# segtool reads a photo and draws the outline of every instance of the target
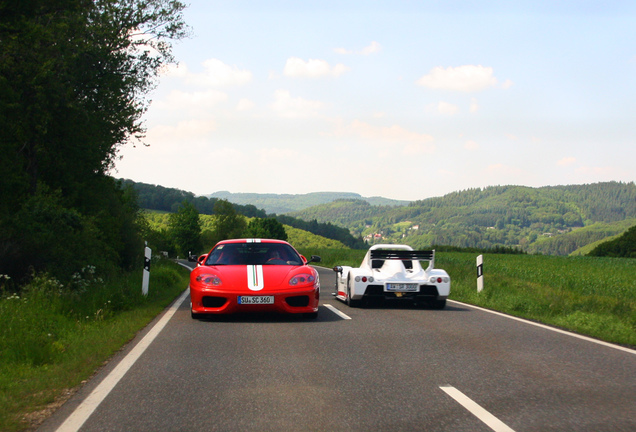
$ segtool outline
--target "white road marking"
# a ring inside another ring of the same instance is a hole
[[[509,427],[483,408],[465,395],[462,392],[451,386],[440,386],[440,388],[489,427],[496,432],[514,432],[514,430]]]
[[[528,324],[545,329],[591,342],[608,347],[627,352],[636,355],[636,350],[596,339],[571,332],[553,327],[506,314],[476,306],[452,300],[448,300],[450,302],[462,305],[507,318]]]
[[[179,297],[165,314],[144,337],[129,353],[71,414],[57,430],[57,432],[77,432],[85,422],[121,379],[158,335],[184,301],[189,295],[189,290],[185,290],[183,294]]]
[[[329,304],[323,304],[323,306],[327,308],[337,315],[346,320],[350,320],[352,318],[350,317],[339,310],[333,306]]]

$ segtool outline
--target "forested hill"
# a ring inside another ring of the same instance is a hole
[[[127,179],[121,179],[120,182],[123,188],[131,187],[135,192],[137,205],[144,209],[176,213],[183,202],[189,202],[193,204],[197,211],[201,214],[211,215],[215,214],[215,204],[224,198],[209,198],[201,196],[196,196],[191,192],[161,186],[135,182]],[[282,215],[268,214],[263,210],[251,204],[242,204],[231,203],[237,213],[247,217],[256,217],[260,218],[275,217],[279,222],[329,239],[336,240],[351,248],[364,248],[365,244],[360,237],[354,237],[348,229],[334,224],[328,221],[319,223],[315,220],[306,221],[299,219]]]
[[[568,254],[588,244],[616,234],[620,234],[636,222],[636,187],[634,183],[609,182],[585,185],[555,186],[536,188],[517,186],[497,186],[467,190],[414,202],[407,206],[397,207],[373,206],[361,200],[340,200],[289,214],[305,220],[331,221],[347,228],[371,241],[399,241],[418,247],[425,247],[433,244],[485,248],[501,245],[517,247],[529,252],[556,254]]]
[[[224,199],[236,204],[243,205],[251,204],[259,208],[264,209],[267,213],[284,214],[305,209],[314,206],[331,202],[342,199],[355,200],[361,200],[368,203],[373,206],[401,206],[409,204],[409,201],[396,200],[380,197],[363,197],[357,193],[341,192],[319,192],[303,194],[269,194],[247,193],[232,193],[225,191],[219,191],[207,196],[213,198]]]
[[[155,210],[170,212],[176,212],[181,204],[185,201],[192,202],[201,214],[214,214],[214,206],[218,198],[209,198],[195,195],[194,193],[174,188],[167,188],[159,185],[155,185],[137,182],[127,179],[120,179],[121,182],[124,187],[130,186],[134,189],[137,196],[137,203],[141,208]],[[234,205],[237,212],[249,217],[266,217],[265,211],[250,204],[242,205]]]

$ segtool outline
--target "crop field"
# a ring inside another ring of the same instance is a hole
[[[476,280],[476,259],[477,253],[442,252],[436,253],[435,266],[446,270],[452,278],[451,299],[536,321],[603,340],[636,348],[636,260],[620,258],[571,257],[532,255],[484,254],[484,290],[477,293]],[[307,253],[320,255],[323,260],[321,265],[328,267],[339,265],[359,266],[366,251],[324,249],[307,251]]]

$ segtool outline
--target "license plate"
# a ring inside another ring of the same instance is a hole
[[[274,296],[238,296],[238,304],[274,304]]]
[[[385,287],[385,291],[406,292],[415,292],[419,291],[419,285],[415,283],[386,283]]]

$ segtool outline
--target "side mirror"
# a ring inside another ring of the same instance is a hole
[[[342,273],[343,271],[343,270],[342,266],[335,266],[334,268],[333,266],[333,271],[338,273]]]
[[[203,255],[199,256],[197,260],[197,265],[199,266],[203,265],[203,264],[207,258],[208,253]]]
[[[316,255],[312,255],[310,261],[309,259],[308,263],[315,262],[321,262],[321,257]]]

